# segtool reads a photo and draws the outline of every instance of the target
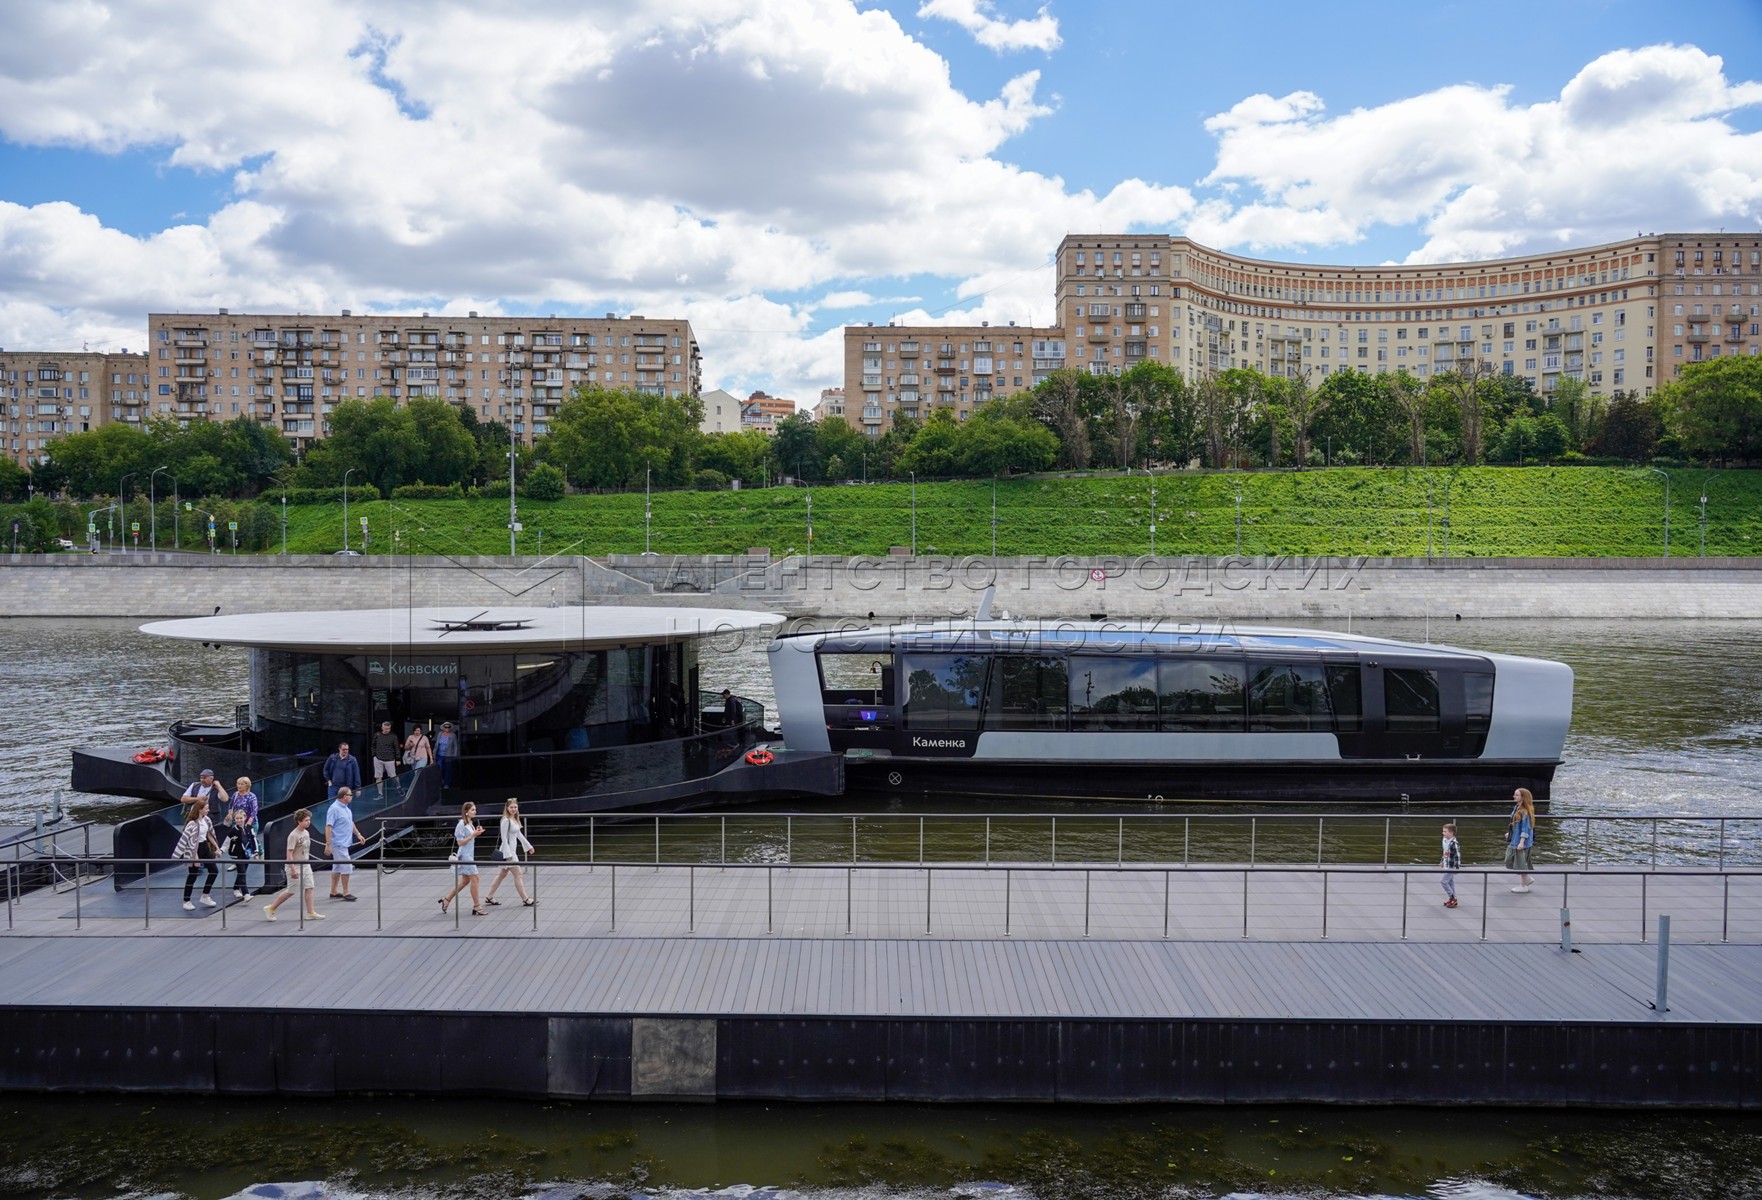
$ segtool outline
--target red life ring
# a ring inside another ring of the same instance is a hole
[[[756,748],[745,755],[745,762],[755,766],[766,766],[774,761],[774,755],[768,750],[761,748]]]
[[[140,752],[133,756],[133,761],[140,764],[155,764],[165,761],[168,756],[164,751],[156,748],[150,748]]]

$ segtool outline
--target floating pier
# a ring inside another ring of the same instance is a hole
[[[452,878],[444,863],[356,871],[354,903],[317,897],[324,922],[303,922],[295,901],[267,922],[261,896],[240,902],[217,886],[224,909],[181,910],[181,873],[117,892],[108,879],[11,900],[0,942],[0,1000],[10,1035],[0,1052],[0,1088],[241,1094],[470,1093],[599,1099],[1443,1103],[1757,1108],[1762,1105],[1762,880],[1757,870],[1542,870],[1530,894],[1512,895],[1506,872],[1460,872],[1461,908],[1442,909],[1436,872],[1403,868],[998,864],[540,864],[537,908],[523,908],[506,882],[485,918],[436,905]],[[1658,1010],[1656,916],[1672,915],[1667,1008]],[[1561,948],[1561,900],[1573,909],[1572,952]]]

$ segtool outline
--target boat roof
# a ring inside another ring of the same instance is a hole
[[[861,629],[792,633],[779,638],[778,645],[814,637],[817,649],[872,653],[882,650],[1015,651],[1036,648],[1067,652],[1084,650],[1111,653],[1180,649],[1184,652],[1289,651],[1361,653],[1370,650],[1397,651],[1405,655],[1498,658],[1510,656],[1432,643],[1423,644],[1326,630],[1171,622],[1010,620],[925,623]]]
[[[703,608],[606,605],[554,607],[440,607],[233,614],[153,622],[140,627],[141,632],[156,636],[226,645],[335,654],[399,651],[415,653],[457,651],[576,650],[671,642],[747,632],[781,624],[785,618],[773,613]]]

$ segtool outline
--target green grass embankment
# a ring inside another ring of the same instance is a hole
[[[1154,481],[1157,554],[1227,555],[1237,551],[1237,495],[1243,554],[1422,556],[1428,552],[1458,556],[1650,557],[1663,553],[1664,479],[1642,469],[1569,468],[1337,469],[1287,473],[1219,473],[999,480],[995,487],[998,555],[1141,555],[1151,551],[1151,488]],[[912,541],[912,489],[907,483],[655,494],[649,546],[660,554],[727,554],[762,545],[776,554],[808,551],[808,500],[812,498],[813,554],[879,554]],[[509,550],[505,499],[359,502],[350,506],[350,545],[360,549],[359,517],[369,520],[371,553],[385,553],[396,530],[398,552],[500,555]],[[1681,470],[1672,472],[1671,554],[1686,557],[1700,553],[1700,495],[1707,493],[1706,553],[1711,556],[1748,556],[1762,552],[1762,472]],[[644,551],[644,496],[628,494],[520,502],[520,553],[545,553],[634,554]],[[918,552],[964,555],[992,552],[992,483],[986,481],[920,484],[915,491]],[[339,506],[289,507],[288,549],[296,553],[328,553],[342,546],[342,514]]]

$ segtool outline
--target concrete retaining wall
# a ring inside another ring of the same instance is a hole
[[[1650,559],[1074,558],[880,557],[771,559],[761,556],[475,559],[197,556],[140,554],[19,556],[0,559],[0,616],[166,617],[231,612],[449,605],[656,604],[772,610],[795,616],[942,618],[972,616],[987,585],[996,587],[994,611],[1034,619],[1160,617],[1178,620],[1300,622],[1380,617],[1762,618],[1762,559]]]

